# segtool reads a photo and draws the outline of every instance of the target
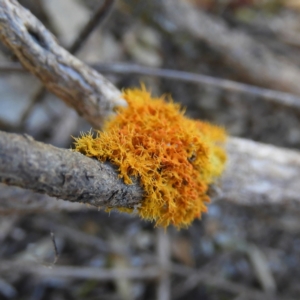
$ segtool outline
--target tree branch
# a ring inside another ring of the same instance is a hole
[[[142,198],[142,190],[137,183],[131,185],[127,185],[119,178],[115,169],[109,163],[102,163],[66,149],[61,149],[35,141],[31,137],[0,132],[0,182],[10,185],[13,185],[32,190],[36,192],[43,193],[66,200],[85,203],[99,207],[133,207],[141,202]]]
[[[230,138],[227,144],[228,162],[225,171],[221,180],[221,191],[220,198],[232,201],[238,204],[252,205],[271,204],[300,204],[300,186],[299,182],[300,174],[300,153],[298,152],[239,138]]]
[[[142,201],[142,190],[137,183],[129,186],[124,184],[118,177],[116,170],[108,164],[104,164],[84,156],[80,154],[39,143],[28,137],[5,133],[0,133],[0,181],[10,185],[15,185],[52,196],[71,201],[88,203],[95,206],[124,207],[132,207]],[[41,79],[49,89],[69,103],[96,127],[100,126],[99,116],[103,117],[111,112],[111,108],[118,103],[120,92],[100,75],[85,65],[58,46],[52,35],[26,10],[21,7],[15,0],[0,0],[0,36],[17,56],[25,67]],[[245,140],[229,138],[227,145],[229,160],[223,178],[219,181],[222,188],[219,198],[224,198],[240,204],[260,204],[299,203],[300,187],[299,183],[300,173],[300,153]]]
[[[127,104],[121,97],[121,92],[100,74],[86,65],[59,46],[56,40],[48,30],[29,11],[24,8],[15,0],[0,0],[0,38],[14,53],[18,58],[24,67],[40,79],[45,86],[53,93],[75,109],[78,113],[92,124],[96,128],[101,127],[103,119],[112,113],[115,106]]]
[[[0,132],[0,182],[21,187],[70,201],[87,203],[94,206],[115,207],[132,207],[142,201],[142,190],[136,181],[133,185],[125,185],[118,177],[117,172],[109,163],[101,163],[78,153],[37,142],[30,137]],[[229,160],[227,164],[225,173],[220,181],[221,192],[212,198],[225,199],[240,204],[250,205],[273,204],[292,204],[299,203],[300,187],[299,183],[300,173],[300,156],[297,152],[236,138],[230,138],[227,144],[227,148]],[[10,211],[11,207],[5,204],[6,198],[0,198],[0,212]],[[13,199],[20,202],[18,207],[23,207],[28,211],[28,204],[26,199]],[[212,190],[219,190],[218,185],[214,185]],[[33,206],[31,210],[36,210],[37,206]],[[45,203],[52,199],[47,197]],[[48,210],[47,206],[42,210]]]

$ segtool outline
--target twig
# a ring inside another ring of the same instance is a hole
[[[74,54],[78,52],[81,48],[84,43],[88,38],[95,28],[96,27],[106,19],[112,8],[114,4],[114,0],[105,0],[104,3],[98,6],[92,16],[89,20],[88,22],[82,29],[75,40],[72,44],[68,49],[71,54]]]
[[[238,295],[242,293],[248,296],[252,299],[263,300],[277,300],[282,299],[282,296],[270,295],[259,290],[250,288],[234,282],[232,282],[218,275],[213,275],[201,270],[201,269],[196,271],[188,267],[184,266],[180,266],[176,264],[172,264],[171,269],[172,273],[189,278],[186,281],[186,285],[182,287],[182,291],[177,291],[178,294],[183,296],[185,292],[192,289],[197,287],[201,283],[206,285],[215,287],[231,293],[238,294]],[[175,299],[177,299],[176,294],[175,295]]]
[[[221,54],[225,62],[239,72],[250,81],[258,85],[262,85],[270,88],[274,88],[299,95],[300,93],[300,88],[298,83],[300,79],[300,72],[298,67],[288,62],[284,58],[273,53],[266,47],[244,32],[229,28],[224,21],[203,11],[195,9],[191,4],[186,1],[165,0],[167,1],[161,1],[161,8],[165,11],[164,20],[159,25],[172,24],[171,28],[181,31],[187,32],[195,38],[200,39],[208,44],[214,49]],[[159,22],[158,17],[153,22]]]
[[[30,190],[28,190],[13,186],[8,186],[4,184],[0,183],[0,215],[9,215],[35,213],[59,211],[80,211],[87,210],[96,209],[95,207],[89,206],[84,205],[84,204],[66,201],[54,198],[44,194],[35,193]]]
[[[80,154],[39,143],[30,138],[22,136],[0,132],[0,181],[10,185],[15,185],[67,200],[87,203],[97,206],[117,206],[132,207],[140,202],[142,198],[142,191],[138,184],[126,185],[119,179],[116,170],[107,164],[103,164]],[[299,183],[300,173],[300,156],[298,152],[236,138],[230,138],[227,143],[227,149],[229,158],[225,172],[219,183],[221,193],[211,196],[215,199],[226,199],[235,203],[246,205],[279,204],[290,205],[299,204],[300,187]],[[0,211],[8,207],[5,197],[2,201],[0,196]],[[28,202],[21,200],[18,206],[28,210]],[[218,190],[218,185],[214,185],[214,190]],[[52,199],[47,198],[46,202]]]
[[[248,140],[236,138],[230,138],[227,144],[228,158],[227,166],[220,182],[222,192],[220,198],[240,204],[248,205],[277,204],[295,204],[299,206],[300,202],[300,186],[299,182],[300,174],[300,152],[289,150]]]
[[[170,275],[169,271],[171,263],[170,258],[170,239],[167,231],[162,228],[158,228],[157,231],[157,251],[158,263],[161,269],[161,274],[159,278],[157,289],[157,295],[156,299],[159,300],[167,300],[171,299],[171,286]]]
[[[64,148],[69,147],[70,141],[70,137],[75,134],[78,134],[77,128],[78,128],[79,119],[75,111],[67,107],[63,107],[59,118],[56,123],[52,125],[51,132],[51,137],[46,141],[53,145],[59,147]]]
[[[263,88],[230,80],[214,77],[206,75],[193,73],[185,71],[182,71],[167,69],[146,67],[134,64],[124,63],[111,63],[107,64],[103,63],[97,63],[89,65],[100,73],[108,74],[106,73],[120,74],[145,75],[165,78],[173,80],[194,83],[223,89],[232,92],[238,92],[252,95],[258,97],[263,100],[283,106],[290,107],[299,110],[300,108],[300,100],[299,96],[274,90]],[[26,71],[18,64],[8,63],[10,64],[0,63],[0,71],[11,71],[22,72]],[[240,101],[246,98],[239,97]]]
[[[57,45],[53,38],[38,21],[34,18],[14,0],[8,1],[0,0],[0,35],[20,58],[30,71],[46,80],[45,85],[49,84],[63,99],[66,94],[80,113],[84,110],[84,116],[94,124],[100,125],[99,119],[95,116],[100,114],[104,117],[108,111],[103,112],[101,102],[97,102],[104,94],[108,96],[104,100],[108,105],[113,98],[111,92],[121,93],[94,70],[93,71],[71,56],[64,50]],[[228,144],[229,160],[226,171],[221,181],[223,198],[242,204],[282,204],[282,200],[286,203],[299,203],[300,186],[297,181],[300,176],[300,153],[239,139],[229,139]],[[73,201],[87,201],[88,198],[93,199],[98,196],[107,200],[113,192],[125,190],[131,191],[133,199],[127,203],[125,197],[121,206],[133,205],[141,201],[141,191],[137,185],[131,186],[123,185],[117,178],[116,172],[110,173],[113,177],[107,186],[104,195],[94,186],[89,176],[81,178],[81,184],[77,189],[71,184],[61,187],[64,177],[66,170],[60,166],[60,174],[52,173],[56,177],[49,180],[47,186],[43,180],[36,182],[36,178],[47,176],[48,167],[53,164],[53,152],[57,154],[57,159],[63,166],[73,159],[78,163],[82,161],[90,165],[91,171],[87,166],[85,172],[89,174],[101,166],[101,169],[108,167],[87,158],[79,159],[78,154],[55,148],[51,148],[39,143],[16,136],[2,133],[0,151],[6,155],[0,156],[2,160],[1,181],[5,182]],[[97,200],[91,200],[93,205],[105,205],[112,204]],[[32,153],[39,155],[40,160],[32,161]],[[24,169],[13,169],[17,166],[17,162],[24,166]],[[67,170],[74,171],[69,163]],[[33,175],[35,171],[38,175],[35,179]],[[31,169],[32,174],[25,169],[27,168]],[[101,175],[94,174],[96,179]],[[116,183],[119,188],[113,188]],[[122,192],[115,195],[120,197]],[[83,77],[87,80],[81,82]],[[84,172],[82,167],[81,177]],[[75,77],[73,72],[77,72]],[[88,182],[89,186],[84,185]],[[95,109],[96,113],[91,109]]]
[[[9,62],[0,62],[0,72],[5,72],[3,73],[10,72],[14,72],[27,73],[27,69],[26,71],[19,63]]]
[[[126,101],[122,99],[120,91],[101,75],[71,55],[57,44],[56,40],[52,35],[29,11],[24,8],[15,0],[0,0],[0,38],[14,53],[18,58],[24,67],[40,79],[47,88],[57,96],[74,108],[96,128],[100,128],[104,118],[112,114],[115,106],[122,105],[126,105]]]
[[[24,263],[13,261],[6,260],[0,262],[0,268],[1,272],[9,272],[12,270],[23,273],[32,274],[36,276],[49,277],[63,277],[77,279],[93,279],[97,280],[108,281],[116,279],[123,278],[138,280],[153,280],[158,277],[160,272],[158,267],[147,267],[143,269],[139,268],[128,268],[123,270],[117,269],[103,269],[88,267],[59,266],[55,266],[51,268],[48,268],[41,265],[37,265],[30,263]]]
[[[98,7],[93,15],[79,33],[75,40],[68,49],[71,54],[76,54],[82,47],[92,32],[94,28],[106,18],[110,11],[113,5],[114,0],[107,0]],[[44,86],[40,85],[36,90],[29,105],[25,111],[20,119],[20,123],[19,127],[23,127],[25,122],[36,103],[40,102],[44,98],[46,94],[46,90]]]
[[[80,245],[84,245],[86,247],[92,247],[96,250],[107,254],[113,254],[121,256],[125,256],[127,254],[121,249],[117,248],[103,240],[97,236],[89,234],[75,228],[49,221],[42,218],[35,218],[33,221],[33,226],[47,230],[50,228],[55,231],[59,233],[59,235],[76,243]]]
[[[32,97],[31,98],[30,102],[27,106],[23,113],[21,114],[19,124],[19,128],[24,128],[25,121],[27,120],[32,111],[35,106],[46,94],[46,89],[43,87],[45,86],[39,85],[35,90]]]
[[[205,75],[182,71],[167,69],[153,68],[125,63],[111,63],[109,64],[92,64],[91,66],[98,71],[102,73],[127,74],[143,75],[167,78],[179,81],[197,83],[230,91],[250,94],[275,104],[286,106],[300,110],[300,98],[295,95],[274,90],[267,89],[226,79],[218,78]],[[238,99],[242,100],[245,98],[241,97]]]
[[[114,280],[120,278],[139,280],[155,280],[159,277],[161,272],[159,267],[129,268],[123,270],[117,269],[103,269],[86,267],[60,266],[55,266],[52,268],[48,268],[41,265],[37,265],[30,263],[21,263],[17,261],[3,260],[0,263],[0,269],[1,273],[5,273],[13,271],[43,277],[65,277],[71,279],[92,279],[104,281]],[[236,283],[231,282],[218,276],[216,276],[199,271],[196,272],[192,269],[179,265],[172,264],[169,271],[180,276],[190,276],[194,275],[196,280],[196,286],[200,283],[202,283],[222,289],[226,291],[238,294],[243,293],[257,299],[270,299],[267,294],[264,293],[257,290],[248,288]],[[281,299],[279,295],[278,297],[272,295],[271,299],[274,300]],[[285,296],[284,299],[289,300]]]
[[[54,259],[52,263],[52,266],[56,264],[58,260],[59,256],[59,254],[58,249],[56,244],[54,232],[51,231],[50,234],[53,245],[55,255]]]
[[[0,182],[25,188],[41,193],[45,193],[51,196],[58,197],[65,200],[87,203],[99,207],[132,207],[136,204],[140,203],[142,199],[142,191],[138,184],[126,185],[118,177],[117,173],[113,167],[107,163],[101,163],[97,161],[86,157],[79,153],[76,153],[69,150],[61,149],[52,146],[37,142],[28,136],[24,136],[0,132]]]

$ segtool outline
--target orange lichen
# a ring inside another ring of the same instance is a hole
[[[143,218],[156,221],[157,225],[167,226],[172,224],[178,227],[184,227],[188,225],[196,218],[200,217],[202,213],[207,211],[206,204],[210,200],[207,194],[208,186],[216,177],[220,176],[223,170],[226,159],[225,151],[221,148],[226,136],[224,129],[205,122],[192,120],[184,116],[183,110],[171,100],[165,101],[164,97],[153,99],[143,86],[142,89],[128,89],[123,92],[123,96],[129,107],[118,108],[117,115],[106,123],[103,131],[98,133],[97,137],[93,138],[91,132],[76,139],[75,150],[91,157],[95,157],[102,161],[108,160],[118,167],[120,175],[126,184],[132,184],[132,178],[138,178],[144,190],[144,198],[138,210],[139,215]]]

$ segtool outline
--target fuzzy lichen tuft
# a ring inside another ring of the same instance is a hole
[[[144,190],[144,198],[139,208],[125,209],[125,211],[137,211],[142,218],[154,220],[157,225],[166,226],[172,224],[179,228],[188,226],[195,218],[199,218],[203,212],[207,211],[206,205],[209,200],[207,193],[208,187],[223,171],[226,159],[226,154],[222,146],[226,138],[224,129],[205,122],[192,120],[184,116],[183,110],[171,100],[165,101],[164,97],[152,98],[149,92],[144,87],[140,89],[128,89],[122,93],[129,106],[118,108],[117,115],[106,123],[103,131],[98,133],[95,139],[90,132],[77,138],[75,142],[75,150],[80,152],[90,157],[95,157],[102,161],[109,161],[118,167],[119,173],[126,184],[132,184],[132,178],[138,178]]]

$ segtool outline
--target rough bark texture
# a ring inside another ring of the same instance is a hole
[[[102,163],[78,153],[72,152],[71,150],[61,149],[35,141],[31,137],[0,132],[0,182],[10,185],[13,185],[32,190],[36,192],[43,193],[66,200],[86,203],[98,207],[102,206],[109,207],[132,207],[142,201],[142,191],[138,184],[126,185],[118,177],[116,170],[109,163]]]
[[[80,154],[39,143],[29,137],[12,134],[0,133],[0,182],[21,187],[67,200],[87,203],[97,206],[114,206],[132,207],[142,201],[142,191],[137,183],[130,186],[124,184],[118,177],[116,170],[108,164],[103,164]],[[67,52],[59,47],[52,35],[26,10],[21,7],[15,0],[0,0],[0,37],[19,58],[23,65],[31,72],[40,78],[50,90],[70,104],[97,128],[102,123],[100,118],[109,115],[112,107],[118,103],[120,92],[100,75],[73,57]],[[300,153],[239,139],[230,138],[227,145],[229,160],[224,176],[220,181],[221,191],[219,198],[224,198],[240,204],[250,204],[299,203],[300,199]],[[226,38],[216,36],[211,39],[222,43],[220,49],[226,46]],[[283,84],[289,82],[294,87],[294,91],[298,91],[299,85],[291,83],[291,78],[284,75]],[[219,34],[220,24],[207,23]],[[5,201],[12,198],[4,198],[4,205],[0,196],[0,208],[5,210]],[[256,64],[253,68],[253,75],[260,70]],[[279,76],[271,82],[276,82],[281,76],[278,71],[274,76]],[[204,38],[205,26],[196,30],[201,30]],[[205,24],[207,16],[201,20]],[[225,29],[224,34],[228,33]]]
[[[132,207],[142,201],[142,191],[138,184],[126,185],[118,178],[117,171],[111,166],[86,157],[81,154],[40,143],[27,136],[23,136],[0,132],[0,181],[9,185],[15,185],[35,191],[75,202],[83,202],[96,206],[121,207]],[[230,138],[227,144],[227,149],[229,158],[226,170],[217,187],[220,192],[215,198],[228,200],[239,204],[250,205],[273,204],[282,204],[289,205],[300,204],[300,153],[238,138]],[[71,210],[79,208],[74,206],[67,207],[58,203],[53,203],[53,198],[36,194],[25,193],[21,190],[15,190],[5,191],[2,186],[0,201],[0,213],[8,213],[12,210],[22,211],[51,210],[61,208]],[[14,203],[7,203],[7,199],[11,199]]]
[[[286,149],[238,138],[230,138],[227,144],[228,160],[227,167],[221,181],[221,198],[235,202],[238,204],[255,205],[264,204],[300,204],[300,153]]]
[[[24,67],[41,80],[47,89],[63,100],[69,105],[76,109],[78,113],[92,124],[96,128],[100,128],[104,118],[113,113],[114,107],[118,105],[126,105],[126,101],[122,99],[120,91],[116,88],[106,79],[100,74],[86,65],[59,46],[56,40],[53,36],[29,11],[24,8],[15,0],[0,0],[0,38],[13,52],[18,58]]]

